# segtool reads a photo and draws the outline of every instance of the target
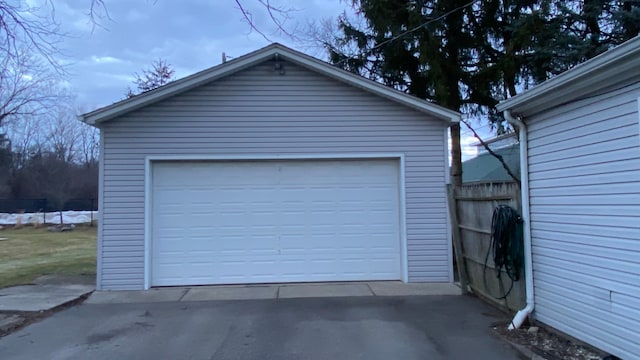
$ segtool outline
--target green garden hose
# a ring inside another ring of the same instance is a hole
[[[516,210],[506,205],[500,205],[493,211],[491,230],[492,234],[491,243],[485,258],[484,271],[485,288],[489,289],[486,285],[486,274],[489,256],[493,252],[493,261],[497,274],[497,278],[501,279],[503,269],[511,281],[511,285],[504,295],[495,298],[502,299],[507,297],[513,288],[514,282],[518,281],[522,273],[524,253],[523,232],[523,220]]]

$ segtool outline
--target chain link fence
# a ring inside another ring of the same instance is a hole
[[[97,211],[98,204],[96,199],[71,199],[66,201],[62,209],[59,209],[54,202],[44,198],[39,198],[35,199],[0,199],[0,213],[33,213],[63,211]]]

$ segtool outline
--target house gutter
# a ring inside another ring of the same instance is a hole
[[[506,120],[513,125],[519,127],[520,161],[520,166],[522,214],[522,218],[524,222],[524,231],[523,235],[524,245],[525,278],[526,298],[526,306],[516,313],[507,329],[512,330],[519,328],[534,310],[534,289],[533,280],[532,257],[531,234],[529,192],[528,150],[528,137],[526,125],[522,120],[513,116],[509,110],[505,110],[503,113]]]

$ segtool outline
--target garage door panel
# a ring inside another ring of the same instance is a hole
[[[151,282],[153,286],[267,282],[312,281],[386,280],[399,279],[401,272],[398,167],[397,162],[390,160],[365,160],[361,161],[286,161],[153,163],[152,212]]]

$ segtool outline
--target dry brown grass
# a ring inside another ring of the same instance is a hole
[[[96,268],[96,227],[79,227],[69,232],[48,232],[46,228],[29,227],[11,228],[0,231],[0,238],[9,238],[0,242],[0,288],[16,285],[30,283],[37,277],[49,274],[72,275],[86,275],[95,274]]]

